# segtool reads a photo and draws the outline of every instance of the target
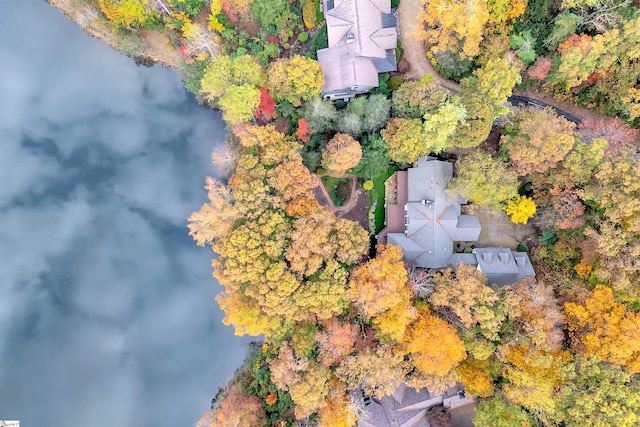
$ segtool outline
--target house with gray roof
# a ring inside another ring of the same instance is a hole
[[[527,253],[516,252],[506,248],[476,248],[470,253],[454,253],[454,242],[472,242],[477,241],[481,231],[480,222],[476,216],[462,214],[462,207],[467,201],[463,198],[447,193],[446,188],[453,175],[453,163],[440,161],[432,157],[425,156],[418,159],[408,171],[399,171],[396,178],[397,186],[395,203],[386,205],[387,232],[386,236],[387,242],[402,247],[404,262],[419,267],[433,269],[456,268],[460,263],[473,265],[486,276],[489,282],[502,287],[536,276]]]
[[[317,51],[318,61],[325,71],[325,84],[322,91],[323,97],[331,99],[347,99],[378,86],[378,73],[388,72],[397,70],[395,51],[397,44],[396,16],[389,0],[324,0],[322,7],[327,22],[328,48]]]
[[[471,405],[475,404],[475,398],[465,395],[463,385],[458,383],[441,394],[431,393],[425,388],[418,390],[412,388],[403,383],[390,396],[386,396],[380,399],[369,397],[365,401],[365,415],[358,420],[358,427],[430,427],[428,409],[438,406],[443,406],[447,409],[455,408],[466,405]]]
[[[454,241],[474,241],[478,239],[481,229],[478,218],[472,215],[461,215],[461,205],[467,201],[462,198],[450,196],[444,191],[453,174],[453,163],[436,160],[432,157],[421,157],[407,173],[407,199],[404,205],[404,232],[388,233],[387,242],[402,247],[405,261],[424,268],[445,268],[451,265],[449,261],[454,252]]]

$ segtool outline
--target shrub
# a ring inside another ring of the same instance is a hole
[[[387,83],[390,90],[393,91],[397,90],[404,82],[404,77],[400,76],[394,76],[389,79],[388,83]]]
[[[543,245],[551,245],[555,243],[558,239],[554,231],[550,229],[546,229],[548,230],[544,230],[538,238],[538,242]]]
[[[532,199],[525,196],[518,196],[517,198],[512,200],[508,201],[506,208],[504,209],[507,214],[511,217],[511,221],[516,224],[521,223],[526,224],[530,218],[534,215],[536,211],[536,207],[535,203]]]
[[[370,180],[367,180],[363,183],[362,188],[367,191],[371,191],[373,188],[373,181],[369,179]]]
[[[310,50],[309,57],[314,58],[312,59],[317,59],[317,51],[328,47],[328,39],[327,26],[323,25],[313,36],[310,43]]]
[[[303,20],[306,28],[309,29],[313,28],[317,22],[316,5],[314,0],[303,0],[302,12]]]
[[[309,36],[308,32],[301,32],[298,36],[298,40],[303,43],[307,41],[309,37]]]

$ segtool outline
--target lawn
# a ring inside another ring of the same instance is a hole
[[[377,202],[375,213],[375,220],[376,228],[375,232],[378,233],[384,228],[385,210],[384,206],[385,200],[385,181],[397,171],[399,167],[392,166],[377,176],[373,178],[374,188],[371,194],[372,200]]]
[[[350,183],[349,179],[343,178],[337,178],[326,176],[322,177],[322,182],[324,186],[331,198],[335,206],[341,206],[350,198],[351,194]]]

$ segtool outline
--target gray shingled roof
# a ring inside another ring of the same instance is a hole
[[[453,253],[453,241],[476,241],[480,233],[480,225],[476,216],[461,215],[461,208],[459,199],[450,197],[444,191],[453,174],[453,167],[451,163],[437,160],[431,157],[421,157],[408,172],[408,200],[405,206],[405,233],[388,233],[388,242],[402,247],[405,261],[424,268],[446,268],[449,264],[449,260]]]
[[[445,189],[452,177],[453,168],[451,163],[437,160],[432,157],[421,157],[407,172],[407,180],[398,180],[398,194],[408,194],[404,209],[404,232],[391,232],[387,234],[387,242],[402,247],[404,261],[423,268],[455,268],[460,262],[474,265],[487,276],[488,282],[500,286],[510,285],[535,276],[534,270],[526,253],[515,252],[504,248],[475,248],[471,254],[458,254],[453,252],[453,241],[473,242],[478,239],[481,229],[477,216],[461,214],[461,204],[467,201],[463,198],[446,194]]]
[[[487,276],[489,283],[501,286],[507,286],[535,276],[535,272],[526,253],[516,252],[506,248],[475,248],[473,252],[477,259],[478,269]]]
[[[397,70],[395,51],[397,43],[396,27],[389,0],[333,0],[332,2],[326,1],[323,6],[327,23],[328,41],[328,49],[318,50],[318,61],[325,71],[325,84],[323,94],[339,93],[349,91],[354,87],[374,87],[378,86],[377,73]]]
[[[447,403],[451,404],[461,400],[458,396],[458,391],[464,390],[462,384],[458,384],[454,387],[448,389],[445,393],[437,395],[430,393],[425,387],[419,390],[409,387],[403,382],[391,396],[386,396],[380,399],[372,398],[371,403],[366,406],[366,415],[358,421],[358,427],[428,427],[427,412],[429,408]],[[473,398],[467,398],[466,401],[473,401]]]

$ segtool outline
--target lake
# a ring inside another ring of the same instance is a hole
[[[20,419],[25,426],[52,427],[126,427],[191,426],[209,406],[211,398],[241,363],[249,339],[234,337],[232,328],[221,325],[222,314],[213,298],[221,289],[211,275],[212,250],[196,247],[187,234],[186,218],[205,201],[204,178],[213,173],[209,154],[226,137],[220,114],[198,105],[172,70],[157,66],[146,69],[84,33],[43,0],[3,0],[0,35],[0,309],[0,419]]]

